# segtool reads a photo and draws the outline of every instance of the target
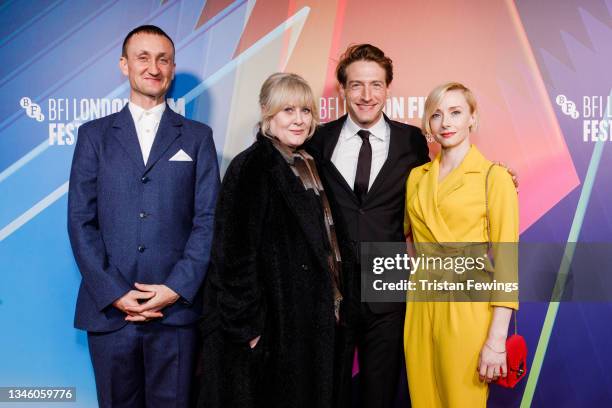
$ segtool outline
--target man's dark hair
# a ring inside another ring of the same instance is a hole
[[[372,61],[377,63],[386,71],[386,85],[388,86],[392,82],[393,76],[393,67],[392,60],[384,54],[382,50],[370,44],[358,44],[349,46],[345,52],[342,55],[336,69],[336,76],[339,83],[344,87],[346,84],[347,79],[346,70],[351,63],[358,61]]]
[[[173,55],[175,50],[175,49],[173,40],[160,28],[156,26],[152,25],[142,25],[137,27],[128,33],[123,42],[122,49],[122,57],[127,58],[127,47],[129,40],[133,35],[141,33],[152,34],[161,36],[167,38],[171,42],[173,50]]]

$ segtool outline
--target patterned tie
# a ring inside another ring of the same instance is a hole
[[[362,145],[359,152],[357,167],[354,185],[354,191],[358,198],[363,202],[367,193],[369,185],[370,172],[372,159],[372,148],[369,140],[370,132],[366,130],[361,130],[356,133],[362,138]]]

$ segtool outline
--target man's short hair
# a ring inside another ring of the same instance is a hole
[[[128,33],[123,42],[122,49],[122,57],[127,58],[127,47],[129,40],[133,35],[141,33],[152,34],[161,36],[167,38],[171,42],[173,50],[174,55],[175,48],[173,40],[160,28],[154,25],[142,25],[137,27]]]
[[[372,61],[377,63],[385,70],[386,76],[386,85],[388,86],[392,82],[393,76],[393,67],[392,60],[384,54],[382,50],[377,47],[370,44],[357,44],[349,46],[345,52],[343,53],[337,66],[336,73],[337,80],[342,86],[346,85],[347,78],[346,71],[347,67],[352,63],[358,61]]]

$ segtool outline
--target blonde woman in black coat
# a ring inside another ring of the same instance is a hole
[[[342,297],[341,258],[345,251],[339,247],[334,219],[314,161],[300,146],[313,135],[318,119],[313,93],[305,80],[295,74],[277,73],[269,77],[262,86],[260,95],[261,121],[256,142],[232,161],[225,175],[218,201],[212,253],[213,266],[208,275],[205,287],[206,309],[203,325],[204,345],[202,361],[202,385],[199,403],[200,407],[284,407],[324,408],[333,406],[334,381],[339,381],[339,372],[334,373],[334,362],[338,352],[335,337]]]

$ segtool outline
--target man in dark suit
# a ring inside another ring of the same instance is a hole
[[[327,190],[331,191],[339,205],[341,214],[357,253],[361,242],[404,242],[403,223],[406,179],[411,169],[429,161],[426,141],[419,128],[390,120],[382,112],[388,96],[388,88],[393,78],[392,61],[378,48],[368,44],[350,46],[339,61],[336,73],[342,97],[346,103],[348,114],[321,127],[312,140],[310,146],[322,159],[321,170]],[[405,303],[361,303],[359,269],[352,278],[349,298],[345,305],[350,322],[346,335],[347,343],[358,346],[360,373],[360,396],[363,408],[391,407],[396,394],[400,370],[404,367],[403,350],[403,326],[405,311]],[[348,355],[345,363],[349,365],[353,362]]]
[[[186,407],[190,405],[189,397],[196,349],[196,329],[194,323],[201,317],[202,301],[200,288],[208,266],[212,235],[215,202],[219,186],[219,173],[211,129],[206,125],[186,119],[172,111],[165,103],[165,95],[173,79],[175,70],[173,42],[159,27],[142,25],[129,33],[124,40],[120,68],[130,81],[130,103],[118,113],[84,124],[80,128],[71,170],[68,210],[69,233],[74,255],[82,277],[76,308],[75,327],[88,331],[88,341],[95,375],[99,404],[103,407]]]

